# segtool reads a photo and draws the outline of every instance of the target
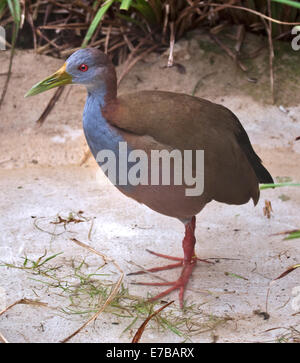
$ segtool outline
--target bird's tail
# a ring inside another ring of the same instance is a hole
[[[261,160],[255,152],[254,152],[250,154],[251,164],[253,168],[258,179],[259,183],[267,184],[274,183],[274,181],[271,175],[268,170],[264,167],[261,161]]]

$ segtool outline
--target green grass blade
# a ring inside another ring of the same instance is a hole
[[[300,9],[300,3],[296,1],[290,0],[272,0],[270,1],[279,3],[293,7]]]
[[[160,317],[160,321],[171,331],[175,334],[179,336],[180,338],[182,335],[182,333],[173,325],[166,319],[162,317]]]
[[[114,0],[109,0],[104,3],[98,11],[93,20],[91,24],[83,41],[82,46],[83,48],[87,46],[87,45],[97,28],[100,22],[110,7],[114,2]]]
[[[14,2],[14,6],[16,19],[20,22],[21,20],[21,9],[20,2],[21,1],[17,0],[12,1]]]
[[[7,0],[7,4],[10,10],[10,12],[15,22],[15,16],[14,5],[12,1],[11,0]]]
[[[56,257],[64,253],[62,252],[58,252],[60,253],[57,253],[49,257],[42,261],[39,261],[38,266],[39,267],[43,265]]]
[[[126,10],[126,11],[130,8],[132,1],[133,0],[122,0],[121,7],[120,5],[120,10]]]
[[[300,183],[292,183],[288,182],[290,183],[282,183],[266,184],[261,184],[260,186],[260,190],[268,189],[270,188],[287,187],[291,186],[293,187],[297,186],[298,188],[300,185]]]
[[[300,238],[300,229],[299,231],[295,231],[289,234],[285,239],[286,240],[288,240]]]
[[[157,19],[154,10],[149,3],[144,0],[140,0],[135,3],[132,3],[131,7],[135,9],[147,20],[150,25],[156,25],[157,23]]]
[[[10,10],[12,16],[14,20],[14,22],[18,30],[20,24],[21,18],[21,13],[20,2],[17,0],[7,0],[7,3]]]
[[[157,23],[157,19],[154,8],[151,5],[151,4],[144,0],[138,0],[134,2],[130,1],[130,7],[134,9],[142,15],[147,21],[150,25],[156,25]],[[121,3],[120,10],[122,10],[122,7],[123,3],[128,2],[127,0],[115,0]]]

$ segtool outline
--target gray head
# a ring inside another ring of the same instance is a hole
[[[98,49],[92,48],[87,48],[85,49],[81,49],[72,54],[66,61],[66,71],[72,78],[72,83],[82,84],[88,86],[90,86],[97,82],[103,78],[105,78],[105,76],[111,63],[107,56],[102,52]]]
[[[85,85],[90,92],[97,89],[106,90],[114,97],[116,93],[116,76],[114,67],[108,57],[103,52],[98,49],[92,48],[84,48],[86,49],[81,49],[73,53],[59,70],[49,77],[48,77],[34,86],[32,88],[24,97],[37,94],[58,86],[72,83]]]

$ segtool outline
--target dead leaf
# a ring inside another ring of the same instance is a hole
[[[296,269],[300,267],[300,264],[296,264],[289,267],[289,268],[276,278],[272,281],[272,282],[280,279],[284,277]]]
[[[269,219],[271,218],[271,214],[273,211],[271,203],[269,200],[265,200],[265,207],[263,209],[264,216],[265,216]]]

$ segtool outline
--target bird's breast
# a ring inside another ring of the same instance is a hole
[[[100,97],[94,97],[93,95],[89,95],[86,102],[83,115],[83,127],[86,139],[90,149],[94,157],[98,164],[113,184],[121,189],[126,189],[128,192],[131,187],[128,182],[128,171],[134,163],[128,161],[128,156],[131,150],[130,146],[124,139],[118,129],[111,125],[103,115],[102,110],[105,105],[103,99]]]
[[[104,101],[102,97],[96,97],[92,95],[89,95],[86,101],[83,116],[83,127],[84,131],[87,141],[92,153],[96,159],[99,152],[106,149],[113,151],[117,151],[119,142],[122,141],[122,136],[115,131],[111,126],[106,119],[102,114],[102,109],[104,105]]]

